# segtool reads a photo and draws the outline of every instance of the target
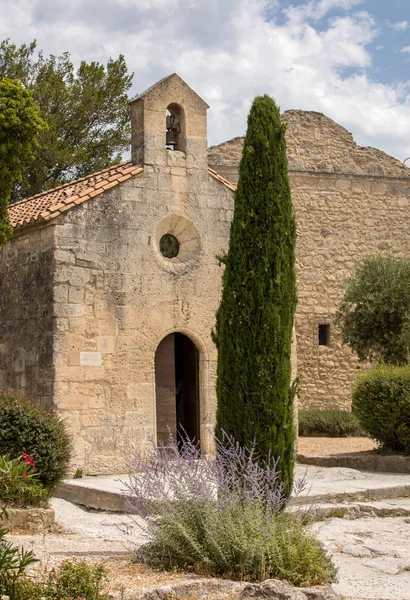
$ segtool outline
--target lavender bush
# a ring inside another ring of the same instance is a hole
[[[142,518],[146,542],[138,551],[136,558],[152,566],[167,569],[177,568],[192,570],[199,574],[257,581],[269,578],[283,578],[295,585],[306,586],[335,580],[335,570],[321,545],[309,533],[307,523],[302,514],[285,510],[289,502],[279,481],[277,463],[272,458],[262,463],[254,445],[250,448],[243,448],[226,436],[221,442],[215,439],[216,459],[201,458],[198,448],[186,435],[180,444],[170,435],[167,444],[156,445],[153,441],[147,453],[132,447],[128,460],[129,483],[127,487],[132,508]],[[296,494],[305,483],[296,482]]]

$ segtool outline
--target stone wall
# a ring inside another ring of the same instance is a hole
[[[14,235],[6,246],[0,247],[0,385],[3,390],[14,391],[32,398],[45,406],[52,406],[53,396],[53,227],[36,229],[25,235]]]
[[[56,252],[55,295],[56,333],[55,350],[56,372],[55,397],[60,413],[65,415],[75,438],[75,465],[90,473],[124,472],[124,456],[131,443],[143,444],[147,436],[155,437],[155,353],[162,339],[175,330],[187,334],[199,349],[200,413],[201,444],[204,452],[210,451],[209,431],[213,426],[215,414],[216,351],[210,335],[219,301],[222,269],[215,255],[227,248],[232,210],[232,192],[205,171],[187,169],[184,154],[170,151],[166,155],[169,164],[160,168],[145,167],[143,175],[130,180],[56,219]],[[180,261],[174,262],[162,256],[157,245],[162,231],[173,231],[181,241]]]
[[[340,303],[345,281],[353,272],[356,265],[364,255],[380,253],[408,256],[410,252],[409,230],[410,170],[395,159],[378,150],[356,146],[349,132],[321,114],[301,111],[286,111],[282,118],[288,122],[287,141],[290,181],[298,231],[296,259],[297,257],[298,304],[296,318],[298,369],[301,380],[300,406],[350,408],[352,383],[360,366],[347,347],[342,346],[340,333],[335,323],[335,315]],[[235,139],[208,150],[208,157],[211,167],[232,181],[237,182],[239,161],[242,153],[243,137]],[[318,345],[318,324],[330,324],[330,345]]]

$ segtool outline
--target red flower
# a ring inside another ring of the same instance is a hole
[[[35,466],[34,468],[33,466],[31,469],[32,472],[35,472],[36,470]]]
[[[30,457],[27,453],[23,452],[22,455],[23,460],[28,464],[33,465],[35,461],[34,458]]]
[[[28,477],[29,476],[27,472],[23,474],[25,475],[23,476]]]

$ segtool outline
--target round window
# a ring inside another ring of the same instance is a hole
[[[178,240],[173,234],[167,233],[161,237],[159,244],[160,251],[163,256],[170,259],[175,257],[179,254],[180,245]]]

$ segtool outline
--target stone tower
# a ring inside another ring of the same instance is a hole
[[[207,155],[207,114],[208,105],[175,73],[163,79],[130,102],[131,110],[132,136],[132,163],[137,164],[164,166],[168,165],[169,149],[179,152],[180,156],[184,155],[185,164],[188,169],[195,169],[207,172],[208,168]],[[170,133],[175,143],[171,145],[166,143]],[[166,138],[164,144],[164,133],[166,129]],[[168,118],[165,122],[165,114]]]

